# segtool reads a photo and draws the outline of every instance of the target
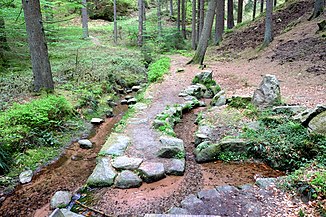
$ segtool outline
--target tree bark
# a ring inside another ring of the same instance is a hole
[[[188,63],[199,64],[203,64],[204,59],[208,44],[209,37],[212,29],[217,2],[216,0],[210,0],[208,4],[208,7],[204,23],[204,25],[195,54],[191,61]]]
[[[277,5],[277,0],[274,0],[274,9]]]
[[[196,48],[196,44],[197,40],[196,39],[197,35],[196,30],[196,5],[197,7],[196,2],[196,0],[192,0],[192,49],[195,50]]]
[[[114,43],[117,44],[118,35],[117,22],[117,3],[116,1],[118,0],[114,0]]]
[[[264,47],[268,46],[273,39],[273,33],[272,19],[273,5],[273,0],[266,0],[266,13],[265,26],[265,30],[263,46]]]
[[[200,37],[200,12],[199,14],[200,8],[201,0],[196,0],[198,1],[197,8],[197,13],[196,11],[197,15],[197,24],[196,39],[196,43],[197,45]]]
[[[181,26],[180,24],[181,16],[181,0],[177,0],[177,28],[180,33]]]
[[[170,5],[169,3],[170,9],[169,13],[171,14],[169,14],[171,18],[173,15],[173,0],[171,0],[169,1]]]
[[[185,40],[186,38],[186,0],[182,0],[182,20],[181,24],[182,28],[182,35]]]
[[[257,0],[254,0],[253,3],[253,20],[255,20],[256,12],[257,4]]]
[[[234,27],[234,23],[233,8],[233,0],[228,0],[228,4],[227,17],[227,27],[228,29],[232,29]]]
[[[200,4],[199,5],[200,9],[199,7],[199,30],[198,28],[199,32],[199,37],[202,33],[202,31],[204,24],[204,9],[205,1],[203,0],[199,0]],[[199,38],[198,39],[199,41]]]
[[[314,10],[312,15],[310,16],[308,20],[311,20],[319,16],[324,12],[325,0],[315,0],[314,6]]]
[[[6,34],[5,27],[5,22],[3,17],[1,15],[0,17],[0,65],[5,65],[6,61],[5,54],[4,56],[4,51],[9,50],[10,50],[10,47],[8,46]]]
[[[83,38],[87,38],[89,37],[88,26],[88,21],[87,6],[87,0],[82,0],[82,26],[83,34]]]
[[[143,39],[144,23],[144,9],[143,0],[138,0],[138,46],[140,46],[140,48],[143,44]]]
[[[158,36],[161,37],[162,35],[162,28],[161,13],[161,0],[157,0],[157,10],[158,26]]]
[[[261,0],[260,9],[260,13],[263,13],[264,9],[264,0]]]
[[[243,0],[238,0],[238,9],[237,13],[238,11],[237,16],[237,24],[242,23],[243,11]]]
[[[221,42],[223,38],[222,38],[224,31],[224,24],[225,6],[225,0],[217,0],[216,15],[215,32],[215,38],[214,42],[216,46],[217,45]]]

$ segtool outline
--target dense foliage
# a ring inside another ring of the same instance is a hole
[[[148,73],[148,81],[150,82],[154,82],[158,81],[162,79],[164,74],[167,73],[170,67],[170,58],[166,57],[163,57],[161,58],[152,64],[150,65]]]

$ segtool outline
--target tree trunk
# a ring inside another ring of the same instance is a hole
[[[49,61],[47,45],[45,40],[45,36],[43,26],[39,0],[22,0],[23,7],[26,27],[26,31],[28,36],[28,40],[31,57],[33,75],[34,79],[34,90],[38,92],[43,89],[50,91],[54,91],[54,86],[51,69],[50,63]]]
[[[325,0],[315,0],[314,6],[314,10],[312,15],[310,16],[308,20],[311,20],[319,16],[323,13],[325,4]]]
[[[208,44],[209,37],[212,29],[212,25],[214,20],[214,18],[217,2],[216,0],[210,0],[208,4],[208,7],[204,23],[204,25],[195,54],[191,61],[188,63],[199,64],[203,65],[203,62],[207,48]]]
[[[204,9],[205,1],[203,0],[199,0],[200,4],[199,5],[200,9],[199,7],[199,30],[198,28],[199,32],[199,37],[202,33],[202,31],[204,24]],[[200,36],[198,39],[199,41]]]
[[[114,43],[117,44],[118,35],[117,22],[117,3],[116,1],[118,0],[114,0]]]
[[[253,3],[253,20],[255,20],[256,12],[257,4],[257,0],[254,0]]]
[[[234,27],[234,23],[233,8],[233,0],[228,0],[228,4],[227,17],[227,27],[228,29],[232,29]]]
[[[195,50],[196,48],[196,41],[197,43],[196,36],[197,36],[196,29],[196,6],[197,6],[196,4],[196,0],[192,0],[192,49]]]
[[[171,18],[173,15],[173,0],[168,1],[170,2],[169,6],[170,4],[170,10],[169,13],[171,14],[169,14]]]
[[[261,0],[260,9],[260,13],[263,13],[264,9],[264,0]]]
[[[274,0],[274,9],[277,5],[277,0]]]
[[[222,37],[224,32],[224,24],[225,6],[225,0],[217,0],[216,15],[215,33],[215,38],[214,42],[216,46],[217,45],[222,41]]]
[[[242,23],[243,11],[243,0],[238,0],[238,9],[237,13],[238,11],[237,16],[237,24]]]
[[[139,21],[138,30],[138,46],[140,46],[140,48],[143,44],[143,39],[144,23],[144,9],[143,0],[138,0],[138,23]]]
[[[200,37],[200,12],[199,14],[200,8],[201,0],[198,0],[197,9],[197,13],[196,11],[197,15],[197,24],[196,39],[196,43],[197,45]]]
[[[88,28],[88,21],[87,6],[87,0],[82,0],[82,26],[83,34],[83,38],[87,38],[89,37]]]
[[[265,30],[263,46],[264,47],[268,46],[273,39],[273,34],[272,36],[273,31],[272,20],[273,4],[273,0],[266,0],[266,13],[265,26]]]
[[[181,0],[177,0],[177,28],[179,32],[180,30],[180,28],[181,24],[180,26],[181,12]]]
[[[161,37],[162,35],[162,29],[161,14],[161,0],[157,0],[157,10],[158,26],[158,36]]]
[[[0,65],[5,65],[6,61],[4,53],[4,51],[9,50],[10,50],[10,47],[8,46],[6,34],[5,29],[5,22],[3,17],[1,15],[0,18]]]
[[[182,35],[185,40],[186,38],[186,0],[182,0],[182,24],[181,22],[182,28]]]

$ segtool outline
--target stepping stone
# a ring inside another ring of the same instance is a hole
[[[19,179],[20,183],[25,184],[31,182],[31,181],[33,177],[33,171],[31,170],[25,170],[27,171],[23,171],[19,176]]]
[[[139,171],[143,180],[148,183],[154,182],[164,178],[165,176],[165,171],[164,166],[162,163],[144,162],[143,162],[139,168]]]
[[[142,183],[142,181],[134,172],[127,170],[123,171],[117,176],[115,183],[115,186],[118,188],[126,189],[127,188],[133,188],[140,187]]]
[[[183,159],[173,159],[169,164],[167,169],[166,170],[166,174],[171,175],[183,175],[185,170],[185,160]]]
[[[112,162],[112,166],[117,169],[126,170],[134,170],[138,168],[143,161],[143,159],[139,158],[133,158],[125,156],[120,156],[122,157],[116,157]]]
[[[92,124],[100,124],[104,122],[104,120],[100,118],[92,118],[91,121]]]
[[[120,101],[121,106],[122,105],[126,105],[128,101],[125,99],[124,99]]]
[[[114,184],[114,180],[117,174],[115,170],[112,167],[110,162],[110,158],[104,157],[99,159],[98,160],[97,164],[93,172],[89,177],[86,183],[91,187],[108,187]]]
[[[125,91],[127,92],[125,93],[129,93],[128,94],[133,92],[131,91],[133,90],[129,89]]]
[[[83,140],[79,140],[78,142],[81,148],[88,149],[92,148],[93,146],[92,142],[90,140],[86,139],[81,139]]]
[[[171,158],[180,157],[180,155],[184,155],[185,153],[184,145],[183,140],[177,138],[166,136],[161,136],[160,139],[160,141],[162,145],[159,149],[158,153],[157,154],[158,157],[167,158]]]
[[[129,95],[128,95],[124,97],[126,98],[124,99],[129,100],[133,98],[133,96]]]
[[[70,192],[66,191],[57,191],[51,199],[50,203],[50,207],[53,209],[57,208],[61,208],[65,207],[70,203],[72,195]]]
[[[128,137],[123,135],[115,134],[111,134],[111,135],[103,146],[99,153],[99,155],[110,155],[119,156],[123,155],[126,149],[131,142],[131,139]]]
[[[132,98],[128,100],[127,103],[129,105],[133,105],[137,103],[137,99],[136,98]]]

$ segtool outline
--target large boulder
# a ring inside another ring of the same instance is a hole
[[[131,171],[125,170],[126,171],[122,171],[117,177],[115,181],[115,186],[118,188],[126,189],[127,188],[133,188],[141,186],[142,182],[138,175]]]
[[[263,80],[260,84],[258,88],[258,89],[255,90],[252,101],[254,105],[258,106],[259,107],[267,107],[279,104],[281,100],[280,87],[279,81],[278,80],[275,75],[270,75],[268,74],[264,76]]]
[[[63,208],[65,207],[70,203],[72,195],[70,192],[66,191],[59,191],[58,192],[57,191],[51,199],[50,204],[50,205],[52,209],[59,208]]]
[[[107,140],[100,151],[99,155],[109,155],[120,156],[124,154],[124,152],[128,146],[131,142],[131,139],[127,136],[116,134],[111,134],[111,135]]]
[[[309,122],[308,126],[310,131],[314,133],[326,135],[326,110],[315,117]]]
[[[165,176],[165,171],[163,163],[147,162],[143,162],[139,169],[138,169],[140,173],[143,180],[148,183],[157,181],[164,178]]]
[[[97,160],[97,164],[93,172],[89,177],[86,183],[90,186],[93,187],[108,187],[114,184],[114,180],[117,175],[116,171],[112,168],[110,161],[110,158],[106,157],[102,157]]]
[[[184,144],[183,140],[174,137],[166,136],[161,136],[160,139],[161,144],[162,144],[159,149],[157,155],[158,157],[167,158],[174,158],[182,156],[184,156],[185,153]]]
[[[112,162],[112,166],[117,169],[126,170],[133,170],[137,169],[140,165],[142,163],[143,159],[139,158],[133,158],[125,156],[119,156],[121,157],[116,157]]]
[[[195,156],[195,160],[199,163],[200,163],[217,160],[216,159],[221,150],[221,148],[220,144],[210,144],[209,142],[205,141],[197,146],[194,151]]]

